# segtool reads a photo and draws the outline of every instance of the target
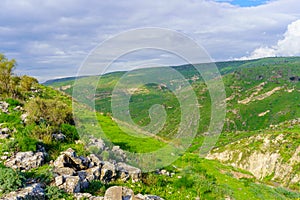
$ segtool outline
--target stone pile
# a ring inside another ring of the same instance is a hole
[[[134,182],[139,181],[141,177],[141,170],[135,167],[128,165],[124,163],[113,163],[105,161],[101,161],[96,155],[92,154],[86,157],[81,156],[77,156],[73,149],[70,148],[62,153],[53,163],[55,176],[55,185],[64,190],[70,193],[78,193],[89,186],[89,183],[94,180],[99,180],[105,183],[108,183],[114,180],[119,179],[126,181],[130,180],[130,179]]]

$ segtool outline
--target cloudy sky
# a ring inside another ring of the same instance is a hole
[[[165,0],[128,0],[124,1],[96,0],[2,0],[0,7],[0,52],[6,55],[9,59],[15,58],[18,63],[16,74],[27,74],[37,77],[41,82],[53,78],[71,76],[75,75],[79,67],[90,51],[105,40],[111,38],[120,33],[127,30],[146,27],[160,27],[175,30],[191,38],[206,49],[214,61],[238,59],[247,59],[270,56],[293,56],[300,55],[300,11],[299,0],[248,0],[175,0],[169,1]],[[153,59],[142,56],[134,59]],[[169,57],[170,64],[175,64],[173,58]]]

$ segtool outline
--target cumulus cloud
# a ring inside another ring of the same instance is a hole
[[[246,56],[241,58],[242,59],[252,59],[265,57],[286,56],[300,56],[300,20],[297,20],[288,25],[287,31],[285,32],[283,36],[284,38],[278,41],[276,45],[269,47],[260,47],[256,49],[252,52],[250,56]]]
[[[293,26],[289,29],[283,39],[282,36],[286,30],[287,25],[300,18],[299,0],[272,0],[262,5],[253,7],[239,7],[226,2],[221,3],[211,0],[175,0],[171,1],[133,0],[129,2],[124,0],[116,1],[109,0],[105,1],[93,0],[88,1],[82,0],[47,0],[43,1],[29,0],[2,0],[1,4],[0,23],[0,52],[17,59],[19,73],[27,73],[37,77],[42,81],[50,78],[75,75],[80,64],[92,49],[104,40],[126,30],[145,27],[159,27],[172,29],[185,33],[206,49],[214,60],[227,60],[242,57],[253,50],[258,49],[252,54],[267,55],[282,54],[291,55],[297,47],[296,43],[289,44],[290,39],[284,40],[295,36],[296,30],[294,30],[294,36],[288,35],[293,33]],[[170,58],[170,63],[175,59]],[[150,55],[149,60],[154,59]]]

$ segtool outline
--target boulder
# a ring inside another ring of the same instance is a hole
[[[90,137],[88,146],[93,148],[99,150],[98,152],[99,152],[103,151],[106,147],[106,146],[103,140],[99,138],[100,139],[96,138],[91,138]]]
[[[0,131],[0,139],[6,139],[10,137],[10,134],[9,133],[11,132],[9,128],[1,128]]]
[[[120,180],[121,178],[124,181],[126,181],[130,179],[134,182],[136,182],[140,181],[142,175],[142,171],[138,168],[131,166],[121,162],[117,163],[117,169]]]
[[[108,188],[105,193],[104,200],[133,200],[135,199],[134,194],[132,190],[125,187],[119,186],[115,186]]]
[[[93,200],[104,200],[104,197],[92,196],[91,194],[87,193],[77,193],[75,194],[74,195],[75,199],[80,200],[84,199]]]
[[[100,159],[99,157],[94,154],[90,154],[87,158],[89,159],[90,163],[90,167],[98,166],[102,166],[103,164],[103,163]]]
[[[135,195],[135,200],[164,200],[164,199],[158,196],[152,195],[146,195],[139,194]]]
[[[103,164],[103,165],[101,169],[101,175],[100,180],[104,182],[104,183],[108,183],[116,179],[117,176],[116,169],[115,165],[109,162],[105,161]]]
[[[28,116],[30,116],[26,113],[25,113],[21,115],[21,119],[23,123],[26,123],[28,120]]]
[[[61,184],[58,186],[61,190],[62,189],[69,193],[79,193],[81,189],[80,178],[77,176],[62,176],[62,178],[56,178],[55,180],[56,184]],[[63,184],[60,183],[63,182]]]
[[[19,152],[14,156],[10,158],[4,163],[5,165],[6,166],[14,169],[27,170],[31,170],[29,169],[40,167],[44,162],[45,156],[43,152],[40,152],[34,153],[31,151],[27,151],[29,152]]]
[[[65,151],[61,153],[61,154],[54,162],[54,166],[57,168],[61,168],[65,167],[72,168],[75,170],[80,170],[87,169],[88,167],[88,165],[87,160],[77,156],[74,150],[70,148]]]
[[[46,199],[44,190],[41,185],[42,184],[37,183],[32,185],[31,185],[17,191],[15,191],[5,195],[5,196],[0,199],[5,200],[20,200],[24,199],[33,200],[44,200]]]
[[[62,167],[60,168],[55,168],[54,171],[56,173],[59,175],[67,175],[71,176],[76,175],[76,171],[74,169],[67,167]]]
[[[123,150],[118,146],[113,146],[112,151],[115,157],[119,159],[116,159],[123,162],[126,161],[127,156],[126,155],[125,151]]]
[[[56,133],[58,134],[52,134],[52,138],[56,140],[57,141],[64,141],[66,137],[65,135],[61,133]]]
[[[4,113],[8,113],[8,109],[9,105],[8,103],[4,101],[0,101],[0,111]]]

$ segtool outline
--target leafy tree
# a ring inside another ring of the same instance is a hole
[[[20,82],[19,84],[21,91],[30,91],[33,86],[38,83],[37,79],[34,78],[26,75],[23,75],[25,76],[20,77]]]
[[[0,93],[4,94],[9,95],[10,91],[13,89],[12,86],[12,73],[15,68],[16,64],[16,62],[14,59],[10,60],[7,59],[4,55],[0,54]]]

